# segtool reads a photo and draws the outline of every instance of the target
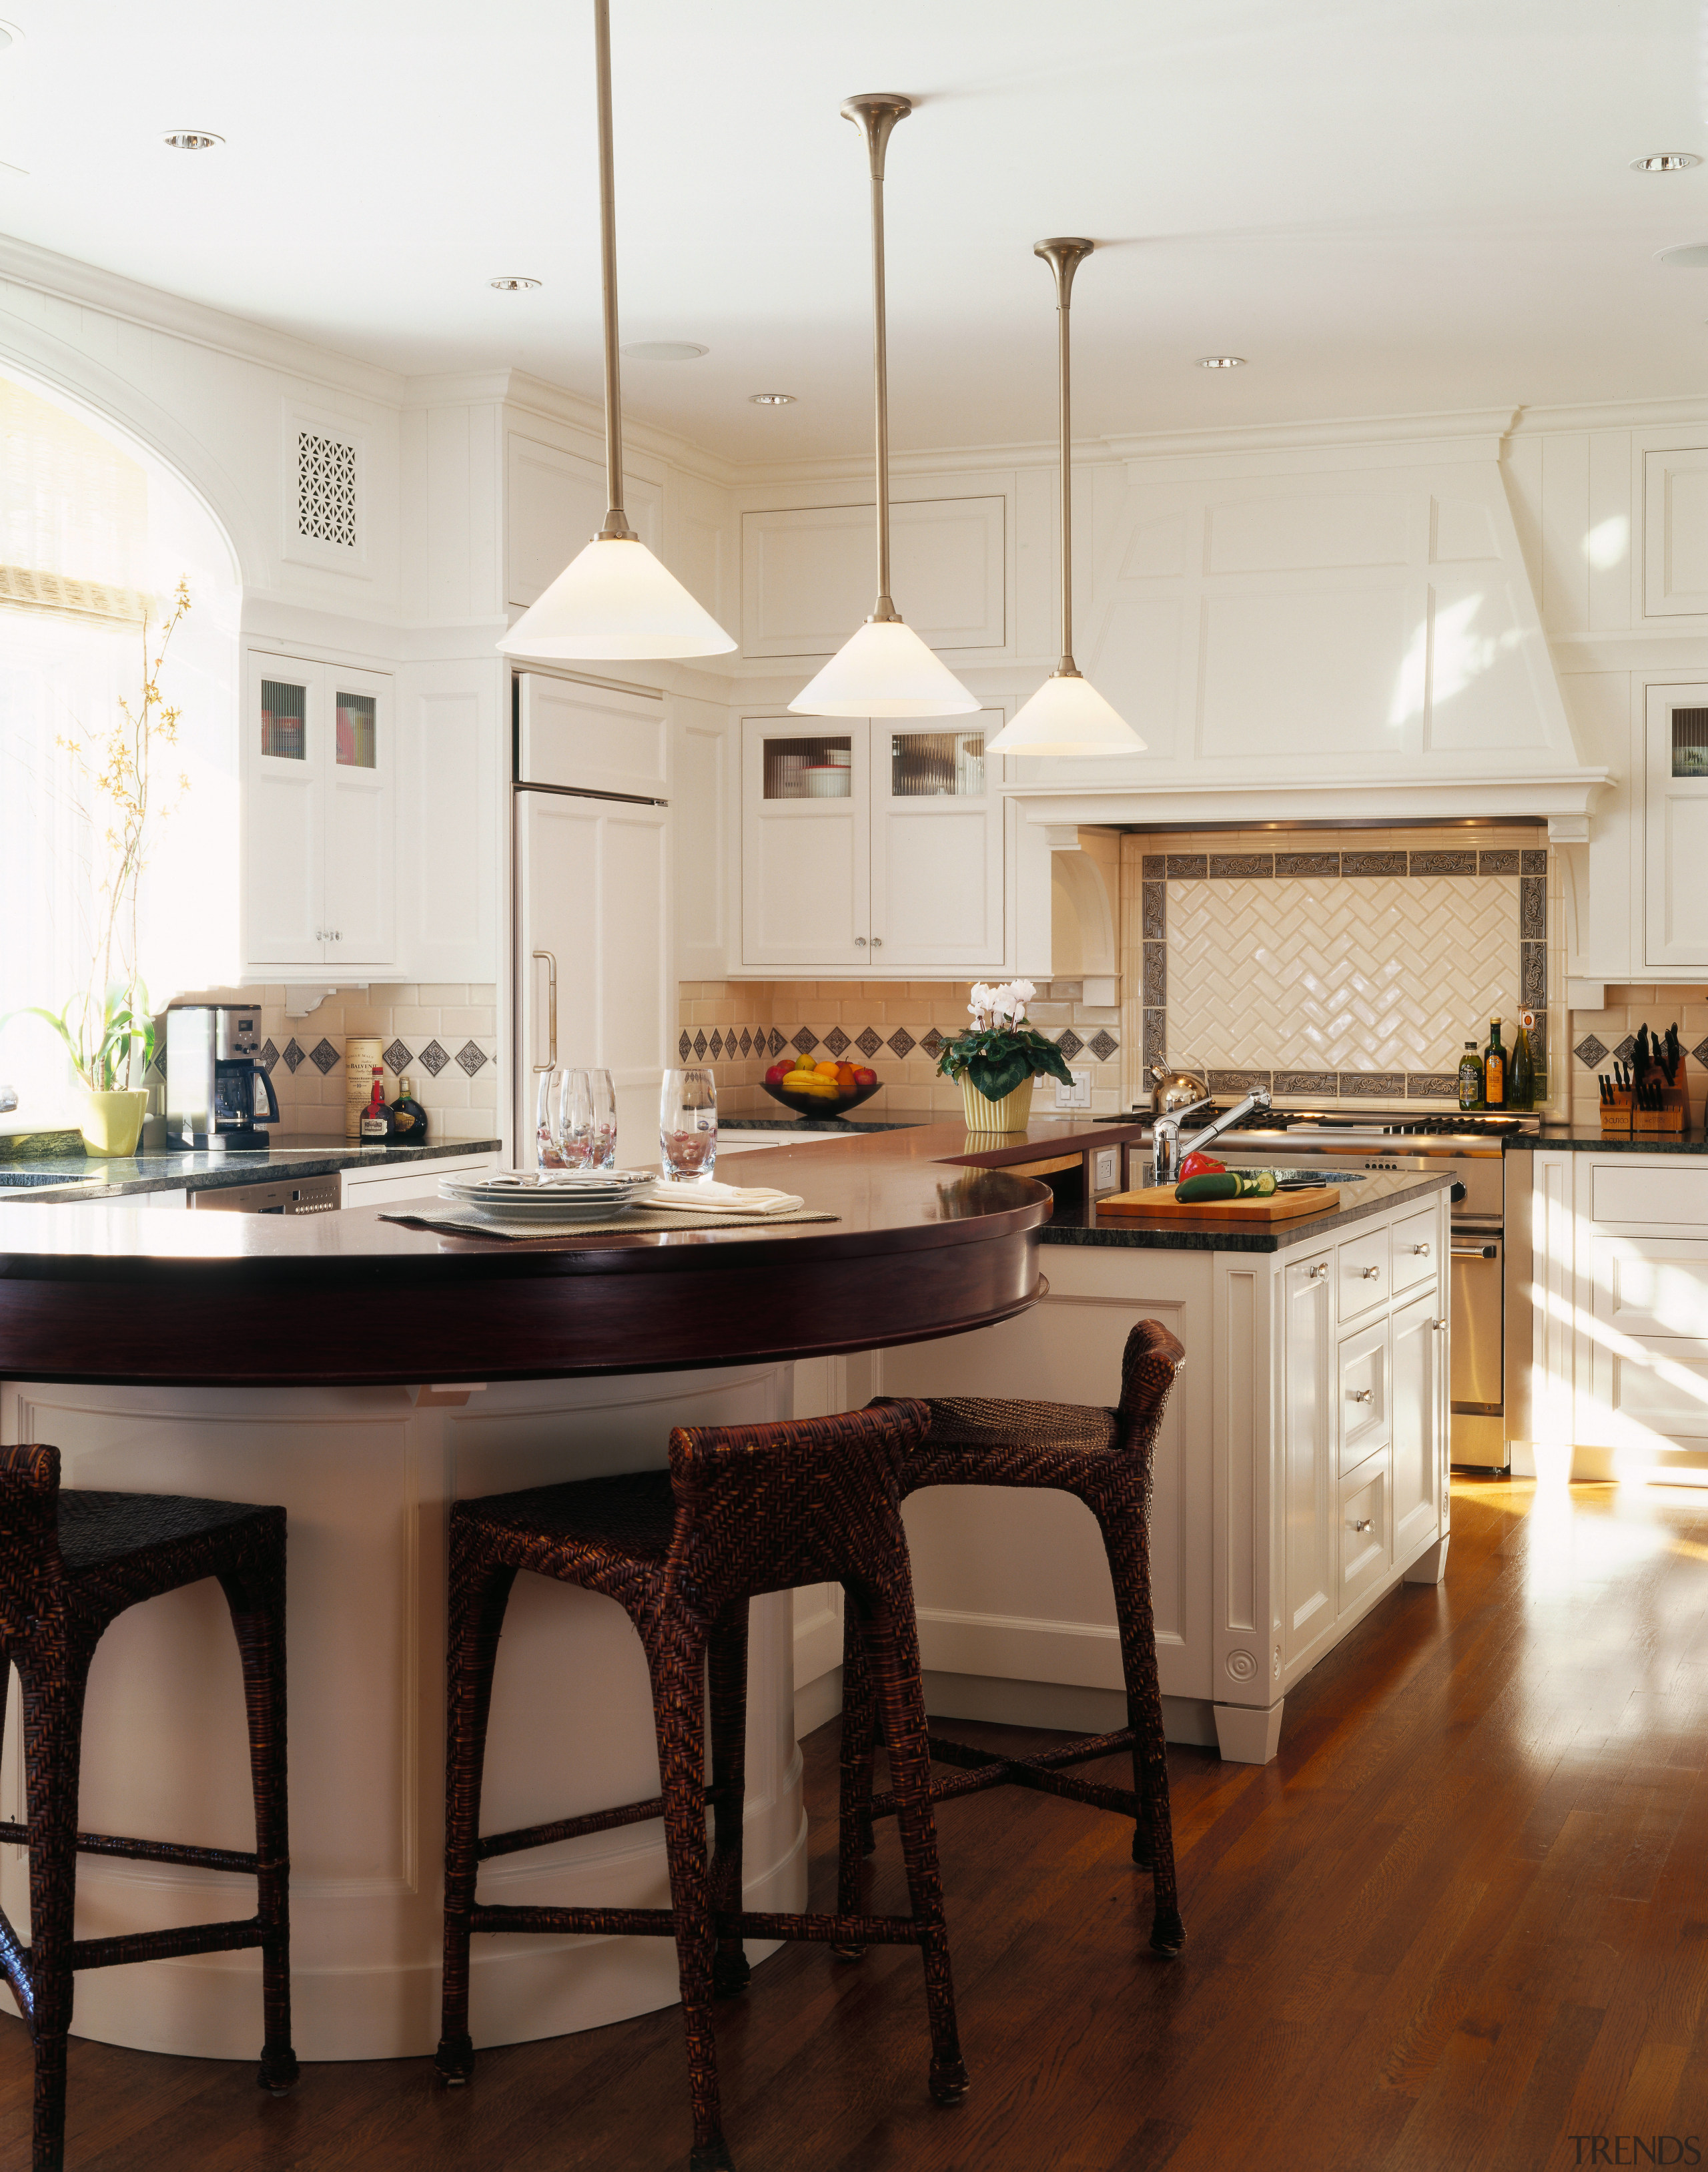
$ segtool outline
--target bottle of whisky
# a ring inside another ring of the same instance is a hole
[[[1484,1077],[1483,1066],[1474,1041],[1466,1040],[1458,1073],[1458,1105],[1462,1110],[1471,1110],[1483,1107]]]
[[[1507,1105],[1513,1110],[1528,1110],[1534,1107],[1536,1083],[1534,1060],[1530,1035],[1535,1024],[1535,1013],[1521,1009],[1518,1030],[1512,1053],[1508,1083]]]
[[[1507,1105],[1507,1054],[1501,1044],[1500,1018],[1490,1020],[1489,1040],[1483,1055],[1485,1105],[1490,1110],[1502,1110]]]
[[[361,1144],[367,1146],[387,1143],[392,1136],[390,1113],[384,1099],[383,1067],[376,1064],[373,1068],[373,1082],[370,1099],[360,1118],[358,1135]]]
[[[405,1075],[400,1078],[398,1098],[389,1106],[395,1143],[416,1146],[426,1145],[428,1137],[428,1121],[425,1111],[413,1097],[411,1079]]]

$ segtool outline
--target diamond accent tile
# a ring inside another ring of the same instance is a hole
[[[323,1077],[330,1073],[341,1061],[340,1051],[324,1036],[309,1053],[309,1058]]]
[[[809,1053],[818,1044],[817,1038],[809,1029],[803,1026],[797,1030],[790,1043],[799,1054]]]
[[[259,1061],[262,1069],[270,1074],[280,1059],[280,1052],[269,1037],[260,1052]]]
[[[749,1029],[743,1028],[739,1041],[739,1049],[741,1056],[745,1058],[750,1055],[753,1045],[753,1036]]]
[[[383,1052],[383,1060],[394,1074],[400,1074],[413,1061],[411,1051],[398,1038],[395,1040]]]
[[[1630,1062],[1635,1052],[1636,1044],[1635,1036],[1628,1035],[1614,1048],[1612,1053],[1623,1062]]]
[[[780,1031],[774,1027],[769,1033],[768,1053],[774,1058],[780,1056],[788,1044]]]
[[[282,1059],[290,1073],[293,1075],[298,1069],[307,1059],[306,1053],[293,1036],[289,1040],[282,1054]]]
[[[935,1062],[939,1056],[945,1044],[943,1036],[933,1027],[921,1038],[918,1045],[926,1055]]]
[[[708,1044],[704,1030],[696,1031],[692,1045],[692,1049],[696,1060],[703,1061],[707,1051]]]
[[[884,1044],[881,1036],[869,1025],[857,1037],[855,1044],[869,1061]],[[913,1045],[910,1036],[906,1039],[909,1050]],[[898,1054],[905,1054],[907,1051],[897,1051]]]
[[[710,1039],[709,1046],[710,1052],[714,1061],[720,1059],[723,1056],[724,1046],[723,1036],[720,1030],[714,1029]]]
[[[490,1059],[474,1040],[470,1040],[458,1051],[454,1061],[471,1079]]]
[[[847,1047],[851,1046],[851,1039],[839,1027],[833,1027],[824,1039],[824,1044],[834,1056],[840,1059]]]
[[[1690,1051],[1691,1056],[1698,1062],[1708,1067],[1708,1039]]]
[[[916,1045],[913,1036],[904,1028],[898,1028],[886,1044],[897,1059],[905,1059]],[[862,1036],[861,1045],[868,1056],[875,1053],[876,1046],[885,1045],[878,1042],[873,1035],[873,1047],[866,1048],[866,1035]]]
[[[1168,1046],[1208,1067],[1238,1070],[1257,1062],[1281,1071],[1394,1073],[1394,1097],[1404,1097],[1404,1074],[1454,1069],[1469,1019],[1516,1016],[1519,1005],[1518,885],[1457,877],[1349,883],[1285,881],[1171,883],[1166,962]]]
[[[1064,1031],[1057,1036],[1056,1046],[1061,1054],[1069,1062],[1083,1050],[1085,1045],[1071,1029]]]
[[[679,1058],[685,1065],[692,1051],[692,1044],[688,1034],[685,1029],[679,1035],[678,1046]]]
[[[1092,1037],[1087,1046],[1098,1062],[1108,1062],[1118,1051],[1119,1041],[1105,1030],[1101,1030]]]
[[[448,1053],[434,1038],[429,1041],[420,1053],[418,1061],[431,1076],[436,1078],[452,1060]]]

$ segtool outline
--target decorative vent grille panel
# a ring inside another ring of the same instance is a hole
[[[354,552],[357,548],[357,448],[353,444],[301,427],[297,437],[298,533],[303,537]]]

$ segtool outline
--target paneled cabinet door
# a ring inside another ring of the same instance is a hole
[[[1391,1348],[1394,1525],[1395,1559],[1405,1561],[1438,1535],[1443,1467],[1444,1407],[1441,1376],[1444,1343],[1442,1311],[1437,1290],[1396,1309],[1391,1320]]]
[[[1001,967],[1004,954],[1004,874],[1002,803],[995,788],[996,762],[985,756],[986,740],[1002,725],[1000,712],[977,718],[905,724],[874,720],[870,728],[872,833],[870,945],[873,966]]]
[[[330,964],[368,970],[392,965],[397,959],[396,862],[397,755],[387,680],[339,668],[325,673],[332,741],[321,784],[325,798],[324,956]]]
[[[873,962],[871,947],[869,726],[863,721],[824,720],[832,728],[817,735],[788,720],[748,718],[743,732],[742,953],[744,964],[813,966],[849,973]]]
[[[1284,1663],[1289,1665],[1332,1629],[1336,1612],[1334,1516],[1338,1496],[1335,1394],[1336,1371],[1332,1309],[1333,1281],[1329,1256],[1324,1254],[1287,1266],[1282,1281],[1284,1389],[1282,1460],[1283,1487],[1281,1643]]]
[[[1649,687],[1647,696],[1645,825],[1645,961],[1652,968],[1708,965],[1708,684]]]

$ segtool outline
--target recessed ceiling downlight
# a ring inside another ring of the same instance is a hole
[[[1229,370],[1245,366],[1247,358],[1233,355],[1222,354],[1198,358],[1198,366],[1209,369],[1220,370]]]
[[[183,130],[168,132],[163,140],[167,147],[183,151],[201,151],[223,145],[225,140],[222,136],[208,132],[196,130]]]
[[[1672,268],[1708,269],[1708,241],[1694,244],[1675,245],[1657,252],[1656,261]]]
[[[761,392],[749,396],[749,403],[765,406],[781,406],[796,403],[797,396],[785,392]]]
[[[513,293],[533,290],[540,288],[542,282],[537,278],[519,275],[502,275],[490,279],[488,284],[493,290],[507,293]]]
[[[704,345],[689,341],[661,341],[625,344],[620,351],[626,358],[651,362],[677,363],[703,358],[710,350]]]
[[[1630,162],[1632,171],[1646,173],[1669,173],[1689,169],[1700,164],[1703,161],[1699,154],[1685,152],[1649,154]]]

